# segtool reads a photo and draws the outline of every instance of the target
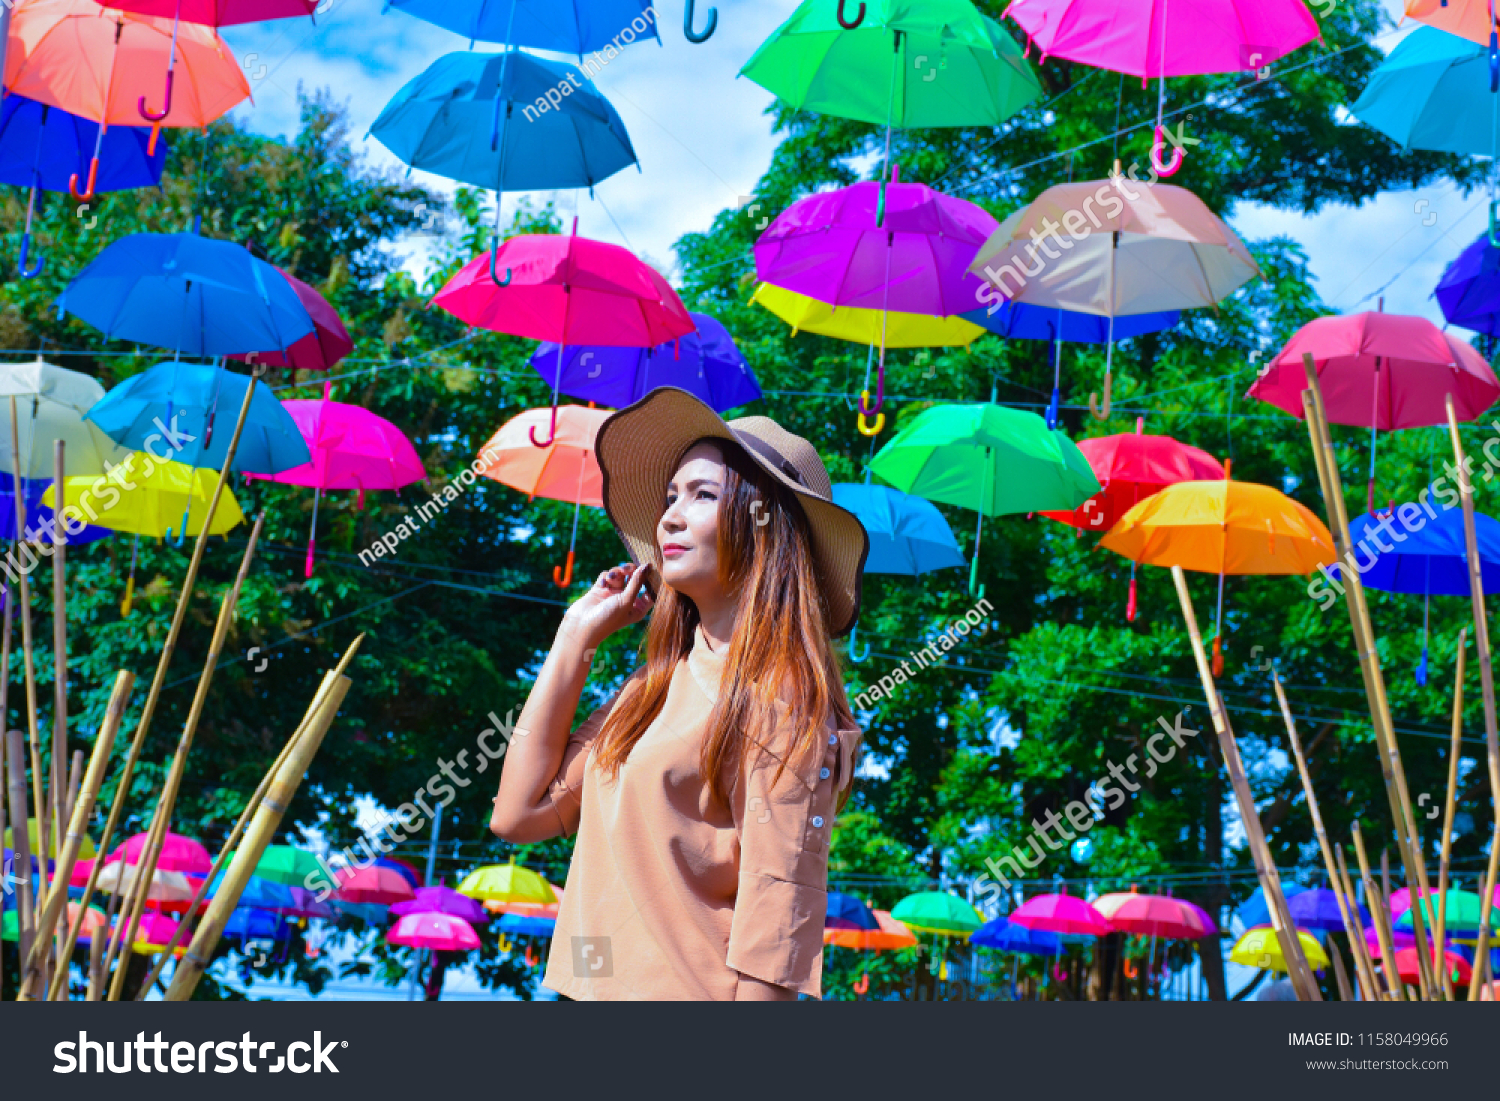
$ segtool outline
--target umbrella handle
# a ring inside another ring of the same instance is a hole
[[[1155,129],[1154,139],[1151,150],[1151,165],[1159,177],[1164,178],[1174,175],[1180,168],[1185,156],[1185,150],[1180,146],[1174,147],[1170,160],[1163,162],[1161,158],[1166,146],[1166,132],[1163,126],[1158,124]]]
[[[538,448],[546,448],[552,446],[556,439],[557,411],[557,405],[552,407],[549,435],[547,441],[539,441],[536,437],[535,426],[531,427],[528,432],[531,443]]]
[[[170,67],[166,75],[164,101],[164,106],[161,112],[155,113],[148,109],[146,95],[139,96],[137,108],[139,116],[148,122],[157,123],[162,121],[170,114],[173,96],[173,89],[175,73]]]
[[[1103,401],[1102,410],[1096,403],[1097,393],[1091,391],[1089,404],[1091,416],[1100,421],[1106,421],[1110,415],[1112,403],[1112,375],[1107,371],[1103,385]]]
[[[1123,963],[1122,971],[1126,979],[1133,979],[1138,977],[1140,970],[1138,963],[1134,959],[1126,958]]]
[[[864,20],[866,13],[866,4],[861,2],[855,18],[851,21],[846,18],[844,12],[845,0],[839,0],[837,11],[837,18],[840,25],[847,30],[853,30],[858,28]]]
[[[122,617],[129,617],[132,612],[135,577],[133,575],[128,579],[125,594],[120,607]]]
[[[490,261],[490,276],[495,285],[502,288],[510,286],[513,280],[513,270],[508,267],[503,281],[499,279],[497,267],[498,236],[493,239]]]
[[[575,559],[575,553],[570,550],[567,555],[565,567],[554,566],[552,577],[555,585],[562,589],[567,589],[572,582]]]
[[[83,193],[78,190],[79,175],[75,173],[70,176],[69,187],[69,192],[74,199],[80,202],[90,201],[94,198],[98,172],[99,162],[98,156],[94,156],[91,160],[87,180],[87,189]]]
[[[968,588],[970,595],[979,601],[984,599],[985,591],[985,586],[977,583],[978,556],[976,547],[976,553],[971,565],[971,571]]]
[[[717,8],[710,8],[707,22],[703,32],[696,32],[693,28],[695,12],[695,0],[685,0],[684,21],[684,34],[687,40],[696,44],[700,44],[707,41],[716,31],[718,16]]]
[[[512,951],[514,946],[504,934],[501,934],[497,941],[497,947],[500,952],[505,953]]]
[[[534,967],[541,961],[537,958],[533,955],[533,946],[528,944],[524,954],[524,958],[527,965]]]
[[[857,633],[857,625],[851,630],[848,647],[848,652],[850,660],[855,663],[861,663],[868,659],[871,647],[868,642],[864,645],[863,653],[859,653],[856,641]]]
[[[1223,675],[1224,661],[1221,641],[1221,637],[1217,635],[1214,638],[1212,648],[1212,660],[1211,669],[1214,676],[1218,677]]]
[[[1492,200],[1489,207],[1489,223],[1488,236],[1490,244],[1495,247],[1500,248],[1500,237],[1497,233],[1497,220],[1500,220],[1500,200]]]
[[[857,425],[859,433],[867,437],[875,437],[883,430],[886,422],[886,417],[884,413],[877,414],[873,424],[867,424],[865,410],[861,409],[857,416]],[[869,391],[862,391],[861,406],[869,398]]]
[[[881,411],[884,400],[883,386],[884,380],[884,369],[883,362],[877,372],[877,380],[875,400],[873,407],[868,406],[869,390],[862,391],[859,406],[860,412],[867,416],[873,416]]]
[[[860,978],[851,987],[852,991],[857,995],[863,995],[868,993],[870,983],[868,972],[861,974]]]
[[[45,266],[45,260],[38,256],[35,266],[28,269],[27,263],[31,242],[31,235],[28,230],[23,236],[19,254],[18,269],[22,279],[31,279],[40,275]]]

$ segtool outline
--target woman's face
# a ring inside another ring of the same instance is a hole
[[[720,449],[709,443],[699,443],[686,453],[667,487],[666,510],[658,523],[657,539],[663,562],[662,575],[664,582],[691,599],[716,593],[720,590],[718,544],[720,503],[725,491],[727,470]]]

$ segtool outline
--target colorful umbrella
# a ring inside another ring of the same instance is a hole
[[[312,878],[323,875],[324,865],[315,854],[305,850],[281,845],[271,845],[265,849],[254,870],[255,876],[294,887],[305,887]]]
[[[1435,296],[1445,319],[1449,324],[1481,333],[1490,338],[1500,335],[1500,248],[1490,243],[1489,233],[1484,233],[1468,246],[1445,270],[1435,290]]]
[[[288,911],[297,907],[291,887],[253,874],[247,881],[236,903],[236,913],[240,909],[247,909]],[[222,885],[225,874],[222,870],[214,879],[206,895],[210,899],[216,896]]]
[[[372,865],[364,868],[349,867],[337,870],[337,888],[333,897],[340,902],[359,904],[370,904],[386,906],[415,898],[414,893],[406,879],[392,869]]]
[[[1085,457],[1065,434],[1049,429],[1038,415],[991,404],[934,406],[914,417],[870,462],[873,473],[905,492],[980,513],[970,579],[970,593],[978,597],[977,574],[983,517],[1074,508],[1101,489]]]
[[[881,951],[915,947],[921,942],[906,925],[892,917],[890,912],[882,910],[872,910],[878,928],[871,930],[824,927],[824,944],[866,951]]]
[[[1271,921],[1269,911],[1262,888],[1257,887],[1249,897],[1235,912],[1235,916],[1246,929],[1261,925],[1269,925]],[[1308,889],[1291,882],[1282,882],[1282,893],[1288,901]]]
[[[44,480],[22,480],[23,524],[21,531],[29,539],[47,543],[55,542],[53,525],[54,511],[42,503],[52,483]],[[62,537],[69,546],[85,545],[111,536],[115,532],[105,527],[83,523],[81,516],[70,514],[62,522]],[[15,540],[17,536],[15,497],[12,478],[0,477],[0,540]]]
[[[649,348],[597,346],[574,346],[566,349],[552,342],[542,342],[528,362],[545,379],[560,377],[559,392],[574,399],[620,409],[641,399],[654,388],[668,386],[689,391],[720,413],[761,398],[761,391],[749,364],[722,323],[703,313],[690,313],[698,328],[679,340]],[[556,369],[558,355],[564,356],[559,377]]]
[[[1183,152],[1178,145],[1170,162],[1161,160],[1167,140],[1163,124],[1165,78],[1174,76],[1257,71],[1322,34],[1303,0],[1201,0],[1169,7],[1168,0],[1123,0],[1100,7],[1071,0],[1014,0],[1004,12],[1028,33],[1027,52],[1034,41],[1043,54],[1135,76],[1159,78],[1158,108],[1151,164],[1161,176],[1172,176],[1180,166]]]
[[[313,325],[313,332],[297,341],[284,351],[275,348],[232,355],[227,358],[270,367],[312,371],[328,370],[353,351],[354,343],[338,313],[317,290],[284,270],[276,268],[290,286]]]
[[[802,331],[874,347],[884,340],[886,348],[966,346],[985,334],[983,328],[961,317],[948,317],[836,306],[768,284],[761,284],[751,299],[791,326],[793,336]]]
[[[830,891],[827,895],[827,904],[824,929],[834,929],[878,931],[880,927],[873,913],[867,905],[858,898],[840,892]]]
[[[553,581],[562,589],[572,584],[579,513],[583,505],[602,508],[602,475],[594,449],[598,430],[611,411],[571,406],[527,410],[504,424],[480,453],[489,460],[480,474],[531,496],[575,503],[575,513],[569,550],[564,566],[554,566]],[[536,432],[551,417],[550,440],[540,451],[535,445]]]
[[[421,912],[402,916],[396,925],[387,935],[386,939],[390,944],[441,951],[466,951],[478,948],[481,944],[478,935],[465,919],[442,913]]]
[[[399,858],[387,856],[379,856],[375,862],[377,866],[390,868],[403,876],[412,887],[415,892],[424,886],[422,874],[410,863]]]
[[[129,126],[145,120],[153,124],[151,153],[160,127],[204,128],[252,94],[245,75],[226,43],[211,28],[106,9],[94,0],[31,0],[13,13],[3,84],[12,92],[109,126]],[[149,85],[163,69],[173,70],[179,63],[186,72],[184,83],[158,113],[149,111],[147,103],[157,90]],[[89,167],[87,188],[80,193],[76,177],[69,183],[73,198],[84,201],[94,197],[103,145],[102,128]]]
[[[1029,899],[1010,916],[1012,922],[1030,929],[1061,934],[1076,934],[1088,936],[1103,936],[1115,931],[1105,916],[1083,899],[1065,894],[1040,894]]]
[[[1002,916],[987,923],[970,935],[970,943],[977,946],[1015,954],[1055,956],[1060,955],[1063,941],[1058,934],[1038,929],[1031,929]]]
[[[1136,893],[1132,891],[1106,894],[1094,900],[1093,907],[1118,931],[1134,935],[1175,939],[1199,939],[1217,934],[1217,928],[1211,924],[1206,927],[1197,913],[1184,907],[1180,900],[1171,897]]]
[[[1395,952],[1395,966],[1398,974],[1402,980],[1415,985],[1420,983],[1420,959],[1418,947],[1412,946]],[[1456,984],[1468,983],[1472,975],[1472,968],[1469,962],[1457,952],[1444,949],[1443,959],[1452,981]],[[1428,957],[1435,961],[1435,954]],[[1429,947],[1428,951],[1432,954],[1433,948]]]
[[[1291,919],[1296,926],[1316,932],[1344,932],[1345,928],[1338,898],[1330,889],[1313,889],[1298,893],[1295,897],[1288,900],[1288,907]],[[1364,906],[1355,902],[1358,911],[1357,920],[1361,928],[1371,920],[1369,912]]]
[[[1458,889],[1449,889],[1444,907],[1445,929],[1450,931],[1457,930],[1478,930],[1481,922],[1483,898],[1478,894]],[[1425,928],[1436,928],[1437,892],[1434,888],[1431,899],[1422,908]],[[1413,913],[1408,899],[1407,908],[1395,922],[1397,929],[1408,930],[1413,929]]]
[[[1180,311],[1171,311],[1110,317],[1032,305],[1022,302],[1003,300],[986,307],[963,312],[960,316],[994,334],[1009,339],[1025,339],[1061,342],[1103,344],[1158,332],[1175,327],[1181,319]]]
[[[223,931],[223,937],[239,937],[243,946],[246,941],[270,941],[274,943],[289,941],[293,933],[292,925],[285,915],[250,905],[242,899],[241,905],[231,912]]]
[[[1257,927],[1246,932],[1234,946],[1229,957],[1232,962],[1262,970],[1289,972],[1278,937],[1271,927]],[[1314,936],[1309,932],[1297,930],[1297,936],[1309,965],[1316,971],[1330,966],[1330,960]]]
[[[282,403],[311,452],[311,461],[266,477],[247,473],[246,478],[316,488],[305,568],[305,577],[313,576],[317,515],[323,490],[357,490],[359,495],[358,507],[362,507],[366,490],[395,490],[425,478],[427,473],[411,442],[398,427],[362,407],[330,401],[327,385],[322,400],[290,400]]]
[[[160,870],[206,875],[212,869],[213,859],[203,845],[196,840],[168,831],[160,848],[156,866]],[[141,862],[148,838],[148,834],[142,833],[131,837],[114,849],[106,859],[107,864],[122,860],[133,865]]]
[[[1364,937],[1367,947],[1371,949],[1374,958],[1380,959],[1382,953],[1378,929],[1371,925],[1364,929]],[[1397,950],[1415,945],[1415,932],[1408,930],[1395,929],[1393,933],[1393,948]]]
[[[40,847],[37,821],[34,816],[27,820],[28,846],[34,860]],[[85,834],[80,841],[79,859],[93,859],[97,854],[94,841]],[[8,825],[3,833],[3,849],[14,850],[13,827]],[[49,859],[55,859],[58,851],[57,837],[53,831],[49,830]],[[7,851],[6,858],[11,855]]]
[[[511,913],[516,915],[556,919],[559,913],[564,893],[563,888],[542,880],[555,897],[556,901],[549,903],[518,901],[509,901],[502,899],[487,900],[482,903],[486,911],[497,914]]]
[[[98,124],[49,105],[12,94],[0,101],[0,182],[29,188],[26,218],[18,263],[22,279],[37,277],[45,266],[40,256],[34,266],[27,265],[37,190],[67,192],[70,181],[88,174],[89,150],[101,143]],[[103,169],[96,178],[95,194],[156,185],[160,180],[167,153],[165,146],[148,156],[149,132],[139,129],[116,126],[102,138]]]
[[[1500,125],[1494,110],[1490,61],[1486,50],[1463,38],[1421,26],[1400,41],[1376,69],[1350,111],[1359,120],[1388,136],[1405,149],[1418,149],[1466,155],[1493,155],[1500,143]]]
[[[68,312],[113,338],[170,349],[182,355],[213,356],[287,349],[314,332],[314,325],[298,296],[279,270],[254,257],[241,245],[188,234],[130,234],[111,243],[71,282],[58,300],[59,317]]]
[[[1496,14],[1491,0],[1404,0],[1404,15],[1450,34],[1496,49]]]
[[[971,904],[948,892],[919,892],[901,900],[891,911],[891,917],[913,930],[948,936],[967,936],[979,928],[985,920]]]
[[[504,935],[552,937],[555,933],[556,921],[555,917],[532,916],[518,913],[504,913],[497,922],[497,930]]]
[[[52,365],[39,358],[30,362],[0,365],[0,410],[5,406],[5,398],[16,397],[19,416],[18,431],[22,459],[18,471],[9,430],[0,431],[0,470],[31,479],[51,479],[55,473],[54,440],[64,441],[67,476],[98,475],[126,458],[128,452],[112,441],[97,426],[85,420],[85,414],[106,395],[103,386],[91,376]]]
[[[148,901],[159,904],[159,908],[185,910],[196,895],[196,882],[190,879],[185,873],[159,869],[151,874],[147,895]],[[135,890],[140,866],[117,861],[106,865],[100,874],[96,884],[98,889],[111,893],[123,893],[127,896]]]
[[[337,914],[333,906],[318,899],[316,893],[298,885],[287,888],[292,896],[290,905],[279,908],[280,912],[291,918],[306,918],[335,919]]]
[[[397,903],[391,907],[391,914],[400,917],[422,913],[438,913],[460,918],[470,923],[484,923],[489,916],[484,907],[470,897],[443,886],[420,888],[413,899]]]
[[[638,38],[659,37],[655,24],[655,11],[650,0],[587,0],[543,7],[518,0],[386,0],[386,10],[395,9],[473,40],[504,43],[580,56],[612,45],[619,46],[625,30],[633,23],[646,22],[650,29],[638,32]]]
[[[458,888],[459,893],[482,901],[521,902],[548,904],[556,902],[556,895],[552,887],[537,873],[514,864],[481,867],[468,874]]]
[[[132,951],[148,956],[165,952],[167,945],[172,944],[180,923],[162,913],[153,911],[147,911],[142,914],[136,930],[136,940],[132,945]],[[179,937],[172,955],[179,958],[186,953],[188,946],[186,937]]]

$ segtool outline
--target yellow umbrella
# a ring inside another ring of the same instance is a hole
[[[509,864],[482,867],[469,874],[457,888],[459,893],[478,900],[517,903],[551,904],[558,900],[552,888],[539,874],[523,867]]]
[[[39,847],[37,820],[33,817],[28,819],[27,832],[30,852],[35,855]],[[93,859],[97,854],[95,844],[86,834],[82,839],[78,857],[82,859]],[[5,848],[14,850],[13,835],[13,828],[7,827],[4,832],[3,844]],[[57,838],[49,832],[49,858],[56,858],[58,851]]]
[[[1268,927],[1258,927],[1248,931],[1233,948],[1229,957],[1231,961],[1246,966],[1266,970],[1289,972],[1275,931]],[[1310,933],[1299,929],[1297,935],[1310,966],[1316,971],[1330,966],[1329,959],[1315,938]]]

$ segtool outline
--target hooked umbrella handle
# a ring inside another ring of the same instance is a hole
[[[857,29],[862,23],[866,14],[866,4],[862,1],[853,20],[847,19],[844,13],[845,4],[846,0],[838,0],[837,15],[838,22],[844,29],[849,30]]]
[[[1159,123],[1155,128],[1150,158],[1152,166],[1159,177],[1165,178],[1175,175],[1182,165],[1185,155],[1184,149],[1178,145],[1174,147],[1170,160],[1163,162],[1162,158],[1167,142],[1165,128]]]
[[[171,113],[175,72],[169,68],[166,74],[164,102],[164,106],[161,112],[155,113],[149,110],[145,94],[139,97],[137,106],[140,117],[152,123],[160,123]]]
[[[857,427],[860,434],[869,437],[877,436],[884,428],[887,416],[883,413],[876,414],[873,424],[867,423],[866,418],[867,413],[865,406],[869,398],[869,390],[864,390],[861,395],[860,410],[857,416]]]
[[[553,405],[551,412],[551,421],[547,441],[538,441],[536,434],[536,426],[532,425],[528,432],[531,443],[536,447],[545,448],[552,446],[556,439],[557,413],[557,406]]]
[[[558,587],[564,589],[568,588],[572,582],[575,559],[575,552],[570,550],[567,555],[565,567],[554,566],[553,573],[553,583]]]
[[[91,160],[87,180],[87,189],[83,192],[78,191],[78,173],[71,174],[69,182],[69,192],[74,199],[81,202],[91,201],[95,196],[95,192],[99,165],[99,156],[94,156]]]
[[[21,278],[29,280],[40,275],[45,266],[45,260],[38,255],[35,266],[28,268],[28,258],[31,242],[31,234],[28,230],[23,235],[19,256],[18,268]]]
[[[717,27],[718,15],[717,8],[710,8],[706,25],[701,32],[695,31],[693,26],[695,14],[695,0],[685,0],[684,21],[684,34],[688,41],[698,44],[706,42],[714,33]]]
[[[122,617],[129,617],[132,612],[135,579],[133,575],[128,579],[124,597],[120,606],[121,613]]]

